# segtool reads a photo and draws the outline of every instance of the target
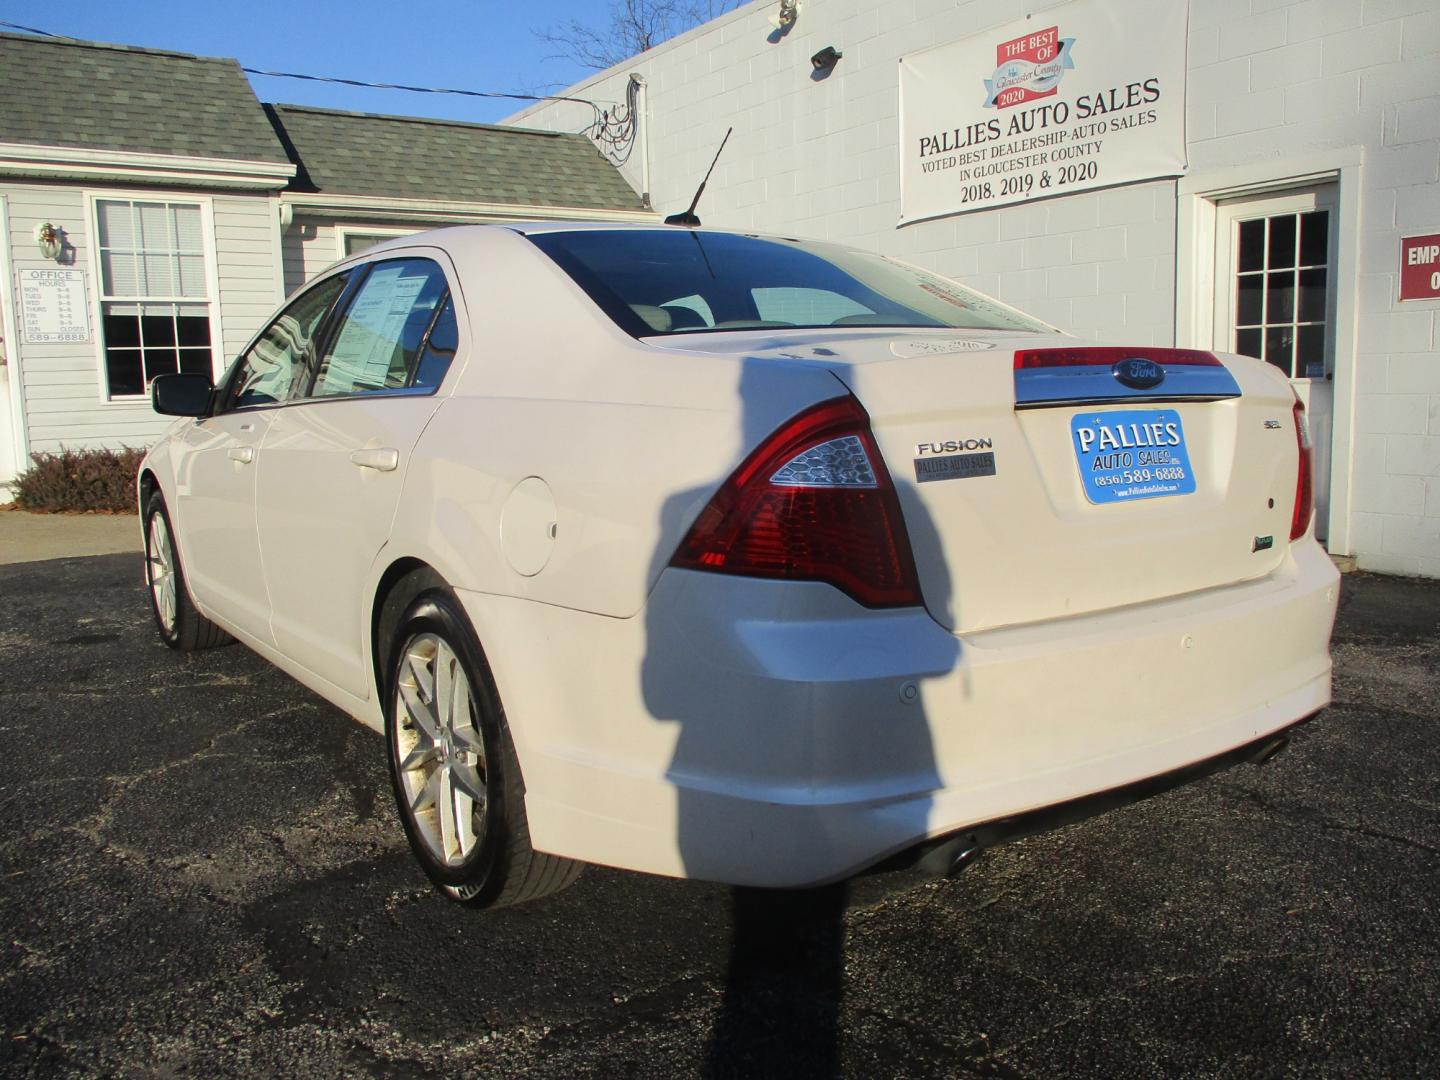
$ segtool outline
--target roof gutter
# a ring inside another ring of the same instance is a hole
[[[619,221],[623,222],[654,223],[660,220],[654,211],[528,204],[469,202],[294,192],[283,192],[280,197],[282,217],[301,214],[329,218],[369,218],[397,221],[460,223],[505,220],[524,220]]]
[[[295,176],[295,164],[247,160],[199,157],[10,143],[0,143],[0,175],[48,178],[80,178],[137,183],[190,184],[201,186],[271,190],[281,189]]]

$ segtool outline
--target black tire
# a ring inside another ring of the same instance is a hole
[[[144,510],[144,525],[146,578],[153,616],[162,640],[173,649],[184,652],[213,648],[231,643],[234,639],[196,609],[189,593],[165,502],[159,490],[154,490],[148,498]]]
[[[433,884],[449,898],[477,907],[501,907],[540,898],[565,888],[577,879],[584,863],[532,850],[524,806],[524,785],[508,726],[487,662],[459,602],[440,577],[428,569],[414,572],[397,586],[381,615],[379,641],[386,657],[385,718],[388,763],[397,809],[415,857]],[[441,700],[444,685],[452,686],[450,709]],[[427,723],[442,735],[426,734]],[[483,803],[467,793],[483,794]]]

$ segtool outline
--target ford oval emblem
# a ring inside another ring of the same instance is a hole
[[[1165,377],[1164,369],[1160,365],[1149,359],[1141,357],[1132,357],[1118,360],[1112,367],[1112,373],[1117,380],[1126,386],[1137,389],[1146,389],[1154,387],[1163,381]]]

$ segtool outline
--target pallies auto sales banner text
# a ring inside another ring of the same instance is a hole
[[[965,39],[900,59],[901,223],[1183,173],[1187,164],[1184,132],[1187,0],[1079,0]]]

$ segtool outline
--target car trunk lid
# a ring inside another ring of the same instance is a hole
[[[957,633],[1093,612],[1253,579],[1274,570],[1284,555],[1295,493],[1297,456],[1288,386],[1255,362],[1173,350],[1058,348],[1050,336],[984,350],[914,353],[904,342],[886,363],[836,363],[832,368],[868,411],[874,436],[897,487],[927,606],[937,620]]]

